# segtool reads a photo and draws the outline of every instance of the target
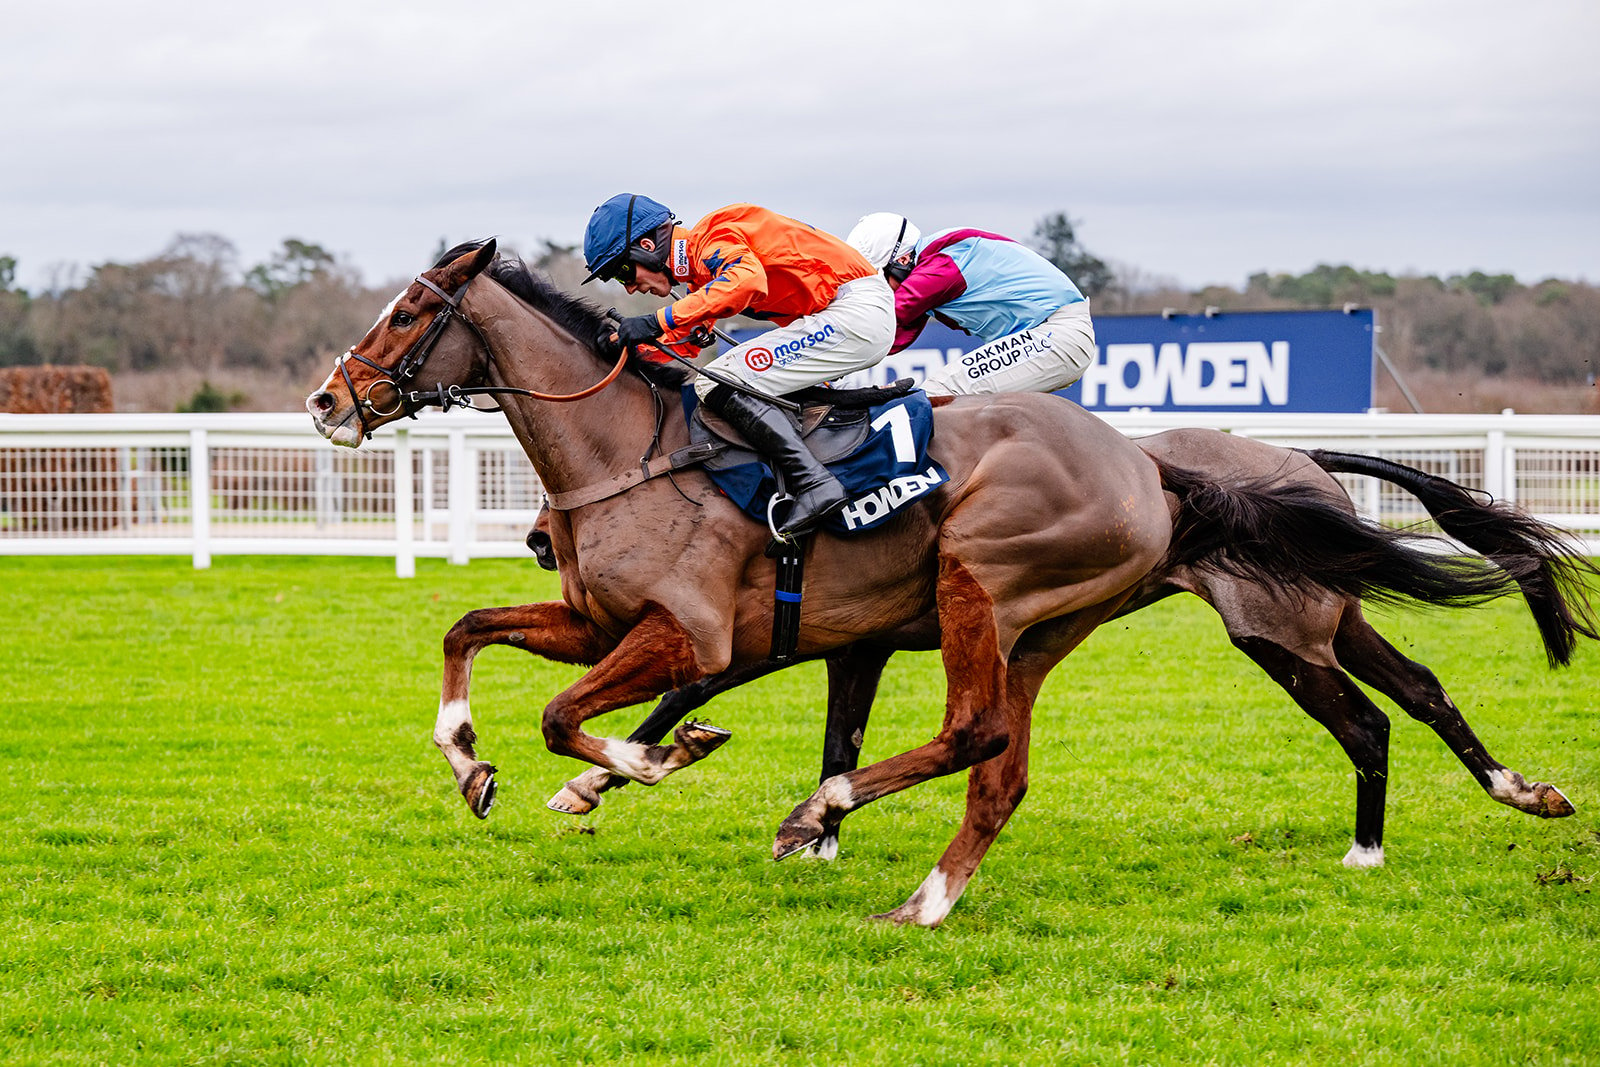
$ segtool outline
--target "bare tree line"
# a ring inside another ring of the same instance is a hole
[[[16,260],[0,254],[0,365],[87,364],[111,371],[121,407],[235,406],[269,410],[292,407],[311,379],[369,326],[377,308],[394,293],[366,285],[357,271],[314,243],[291,237],[265,262],[244,267],[232,242],[217,234],[181,234],[156,257],[136,263],[104,263],[38,294],[14,287]],[[1242,290],[1218,286],[1194,292],[1092,255],[1077,243],[1070,220],[1058,213],[1044,217],[1033,237],[1035,246],[1075,277],[1092,296],[1097,313],[1156,312],[1169,306],[1183,311],[1334,307],[1350,303],[1376,308],[1381,329],[1380,343],[1405,377],[1424,384],[1429,410],[1476,410],[1513,401],[1518,410],[1600,410],[1594,383],[1600,360],[1600,289],[1585,283],[1549,279],[1526,285],[1509,275],[1398,276],[1340,266],[1320,266],[1302,275],[1253,275]],[[576,247],[546,241],[526,259],[570,292],[585,275]],[[651,305],[647,298],[630,298],[616,286],[589,286],[591,299],[630,312]],[[165,384],[139,391],[148,380]]]

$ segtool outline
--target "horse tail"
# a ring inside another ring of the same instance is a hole
[[[1587,599],[1589,577],[1600,573],[1591,562],[1573,550],[1567,533],[1518,509],[1475,493],[1447,479],[1377,457],[1321,450],[1305,450],[1305,454],[1326,472],[1369,475],[1399,486],[1418,499],[1444,533],[1498,565],[1518,585],[1537,624],[1552,666],[1569,664],[1579,635],[1600,640],[1595,615]]]
[[[1323,487],[1310,483],[1284,483],[1279,475],[1223,484],[1206,474],[1158,461],[1163,487],[1179,500],[1166,566],[1196,565],[1219,570],[1245,581],[1297,597],[1325,591],[1369,601],[1468,607],[1518,591],[1514,578],[1476,557],[1459,557],[1423,548],[1426,538],[1363,521]]]

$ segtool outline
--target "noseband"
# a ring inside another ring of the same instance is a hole
[[[433,390],[408,390],[404,388],[420,371],[453,317],[459,314],[461,299],[473,278],[450,294],[424,276],[419,275],[413,280],[439,297],[445,305],[435,316],[422,335],[392,367],[385,367],[351,349],[338,361],[338,367],[354,404],[363,436],[370,439],[373,427],[368,425],[367,412],[382,419],[403,412],[415,419],[418,408],[436,406],[447,412],[454,405],[493,414],[502,408],[478,408],[468,398],[477,395],[517,395],[550,402],[568,402],[583,399],[600,391],[616,380],[626,363],[628,351],[622,350],[616,364],[602,380],[587,388],[571,394],[550,394],[508,386],[469,386],[436,384]],[[359,395],[347,368],[348,359],[353,359],[377,371],[382,376],[369,384]],[[397,405],[381,411],[369,398],[373,388],[386,383],[396,389]],[[486,360],[493,361],[493,351],[487,340],[472,321],[463,314],[460,319],[476,336],[485,353]]]

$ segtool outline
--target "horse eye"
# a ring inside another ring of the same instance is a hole
[[[396,311],[392,316],[390,321],[392,326],[396,328],[403,328],[409,326],[415,321],[415,317],[407,311]]]

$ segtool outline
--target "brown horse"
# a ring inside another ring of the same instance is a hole
[[[1355,868],[1382,864],[1389,719],[1350,679],[1352,674],[1435,731],[1493,800],[1546,819],[1575,813],[1559,788],[1526,779],[1492,758],[1431,671],[1401,654],[1367,620],[1357,599],[1318,589],[1296,598],[1225,570],[1193,565],[1158,568],[1116,615],[1117,619],[1183,591],[1197,595],[1217,611],[1233,641],[1341,744],[1357,772],[1354,841],[1342,862]],[[1323,451],[1300,452],[1213,430],[1185,428],[1134,440],[1158,462],[1178,462],[1220,478],[1276,480],[1326,494],[1330,502],[1353,513],[1355,508],[1330,471],[1376,476],[1413,492],[1446,532],[1514,572],[1536,622],[1552,667],[1568,664],[1578,636],[1597,637],[1586,593],[1595,568],[1570,550],[1563,532],[1507,505],[1484,501],[1446,479],[1374,457]],[[927,618],[892,634],[827,654],[829,696],[821,775],[823,781],[855,768],[881,673],[892,652],[937,648],[937,619]],[[789,665],[771,662],[736,667],[668,694],[630,738],[654,742],[715,696]],[[573,796],[594,796],[627,782],[595,768],[558,792],[551,805],[568,812]],[[555,570],[544,514],[528,540],[542,567]],[[838,854],[838,824],[832,824],[809,852],[827,860]]]
[[[958,834],[922,885],[886,919],[934,926],[943,920],[1025,791],[1031,706],[1045,677],[1090,631],[1123,608],[1163,560],[1245,573],[1285,596],[1317,586],[1356,596],[1376,590],[1444,603],[1501,595],[1512,587],[1502,572],[1431,556],[1306,494],[1251,485],[1226,486],[1178,466],[1159,464],[1107,424],[1060,398],[1035,393],[958,399],[935,412],[934,454],[951,479],[872,534],[845,539],[814,535],[799,650],[812,655],[890,633],[927,616],[936,617],[947,684],[944,721],[936,738],[908,752],[831,778],[783,821],[773,845],[776,858],[804,849],[851,810],[927,779],[970,768],[966,813]],[[563,584],[561,602],[471,611],[448,632],[436,739],[471,810],[484,817],[494,797],[494,767],[479,758],[467,702],[471,664],[479,649],[495,643],[594,667],[546,706],[542,726],[548,748],[647,785],[701,757],[726,735],[690,726],[664,746],[593,737],[581,728],[588,719],[767,655],[775,568],[764,553],[766,530],[742,517],[699,471],[651,479],[649,459],[688,445],[685,418],[644,373],[604,372],[592,343],[604,321],[594,310],[550,288],[486,243],[454,250],[401,293],[306,403],[320,433],[352,448],[373,428],[477,386],[501,391],[508,421],[557,505],[551,532]]]

